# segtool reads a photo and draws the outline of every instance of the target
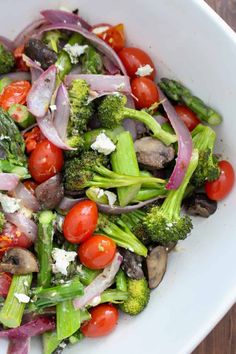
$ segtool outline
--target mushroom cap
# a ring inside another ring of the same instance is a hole
[[[148,276],[149,288],[152,289],[156,288],[160,283],[161,282],[166,271],[167,265],[168,254],[165,247],[161,246],[158,246],[153,249],[147,257],[146,261],[147,263]]]
[[[27,274],[34,272],[38,272],[39,271],[38,264],[36,258],[33,254],[33,253],[25,249],[17,247],[8,250],[4,255],[1,262],[0,263],[0,271],[7,272],[20,275]]]

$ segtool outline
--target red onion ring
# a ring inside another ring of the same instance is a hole
[[[35,212],[39,211],[40,209],[40,205],[35,196],[25,187],[23,183],[19,182],[17,186],[13,191],[13,196],[18,199],[20,199],[22,203],[24,206],[25,207]]]
[[[8,77],[11,81],[15,82],[16,81],[31,81],[31,76],[29,72],[24,72],[18,71],[20,72],[14,72],[6,74],[0,75],[0,79],[5,78],[3,77]]]
[[[14,213],[5,213],[6,220],[17,226],[19,230],[23,233],[33,242],[36,240],[37,236],[37,226],[34,221],[33,221],[20,212],[16,212]]]
[[[91,30],[92,28],[88,23],[87,21],[86,21],[81,17],[74,13],[60,10],[43,10],[42,12],[41,10],[41,15],[49,22],[53,24],[58,23],[66,23],[81,26],[87,30]]]
[[[30,346],[30,338],[21,338],[15,339],[17,338],[13,338],[9,340],[9,342],[7,354],[29,354]]]
[[[19,181],[19,176],[15,175],[17,174],[7,173],[1,173],[0,171],[0,191],[11,191],[16,188],[17,185]]]
[[[15,48],[14,42],[11,40],[3,36],[0,36],[0,43],[3,44],[4,47],[10,51],[13,52]]]
[[[55,104],[57,108],[54,114],[54,121],[53,119],[54,126],[62,140],[65,141],[67,134],[67,128],[69,120],[70,112],[70,107],[69,96],[66,88],[62,82],[57,90],[57,94]]]
[[[30,37],[36,33],[38,28],[43,25],[47,24],[47,22],[46,20],[41,18],[42,19],[39,19],[35,20],[28,25],[18,34],[14,40],[14,46],[17,47],[18,47],[26,42]]]

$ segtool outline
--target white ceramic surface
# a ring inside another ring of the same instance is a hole
[[[235,101],[236,85],[236,37],[232,30],[201,0],[98,0],[60,0],[0,0],[0,34],[13,37],[23,26],[36,17],[40,9],[56,7],[62,5],[80,8],[83,16],[93,23],[102,22],[125,23],[129,42],[146,50],[151,54],[160,75],[164,75],[180,79],[207,102],[217,108],[224,115],[224,123],[218,130],[219,136],[224,140],[218,144],[218,151],[223,152],[236,166],[236,141],[235,137],[236,127],[236,105]],[[230,197],[220,204],[217,213],[208,220],[196,219],[194,232],[187,240],[181,243],[179,251],[171,254],[166,275],[160,287],[152,293],[149,306],[140,316],[133,318],[123,317],[114,333],[106,338],[95,340],[85,340],[77,346],[64,352],[74,354],[102,354],[107,353],[116,354],[132,352],[136,354],[189,354],[194,348],[208,333],[235,301],[236,297],[236,238],[235,189]],[[31,354],[41,354],[41,348],[37,340],[32,340]],[[1,341],[0,353],[5,353],[6,349],[5,343]]]

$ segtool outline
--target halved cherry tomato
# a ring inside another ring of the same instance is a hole
[[[49,141],[45,139],[37,145],[31,154],[28,161],[30,174],[37,183],[41,183],[60,172],[63,166],[63,151],[54,145]]]
[[[32,180],[27,180],[23,183],[24,185],[33,195],[35,194],[35,190],[38,185],[37,183]]]
[[[115,255],[116,249],[116,245],[114,241],[106,236],[102,235],[94,235],[88,239],[79,247],[78,252],[79,257],[82,264],[91,269],[102,269],[111,263]]]
[[[22,45],[18,47],[13,51],[15,52],[13,52],[16,62],[17,69],[19,69],[21,71],[29,71],[29,67],[26,64],[22,58],[22,57],[24,53],[24,45]]]
[[[96,228],[98,217],[98,212],[96,203],[92,201],[88,200],[84,200],[75,205],[68,213],[65,218],[63,226],[63,232],[65,237],[69,242],[74,243],[80,243],[84,241],[91,236],[94,232]]]
[[[10,248],[15,247],[27,248],[31,247],[32,243],[32,241],[14,225],[8,222],[5,225],[3,230],[0,236],[0,255],[2,255],[7,250]]]
[[[110,304],[101,304],[89,310],[89,311],[91,315],[91,319],[87,322],[86,322],[81,326],[81,330],[84,336],[89,337],[96,337],[105,336],[112,332],[114,329],[117,323],[119,315],[118,311],[115,306],[114,306]]]
[[[206,182],[205,186],[205,190],[207,194],[208,197],[213,200],[218,201],[224,199],[231,191],[234,185],[235,179],[235,173],[233,168],[231,164],[227,161],[224,160],[219,162],[219,167],[221,171],[220,175],[218,179],[212,182]]]
[[[124,25],[122,24],[118,24],[118,25],[111,27],[107,29],[103,32],[101,33],[97,33],[97,36],[101,38],[117,52],[124,48],[125,44]]]
[[[110,28],[112,28],[112,25],[111,25],[107,23],[99,23],[97,24],[93,26],[92,25],[91,32],[97,35],[98,36],[99,36]]]
[[[131,87],[133,95],[138,99],[133,101],[135,101],[135,105],[137,109],[148,108],[154,103],[159,101],[159,96],[158,91],[156,85],[153,81],[148,78],[144,77],[139,77],[141,78],[135,78],[131,83]]]
[[[45,139],[41,132],[41,131],[38,127],[34,127],[33,129],[25,133],[23,137],[24,137],[25,142],[26,150],[28,154],[30,153],[36,148],[37,144]]]
[[[192,111],[187,107],[183,105],[178,105],[174,107],[178,115],[185,124],[190,131],[192,131],[197,125],[201,123],[201,122],[197,117],[193,111]]]
[[[11,283],[12,279],[12,277],[9,273],[3,272],[1,273],[0,274],[0,296],[5,297],[7,296]]]
[[[26,102],[26,98],[31,87],[31,84],[27,81],[17,81],[11,83],[7,86],[4,89],[2,95],[1,93],[0,101],[0,105],[3,109],[8,110],[11,105],[16,104],[25,104]]]
[[[138,48],[132,47],[126,47],[121,50],[118,54],[126,69],[128,75],[132,78],[138,77],[137,76],[136,71],[137,73],[138,68],[142,67],[146,65],[150,65],[153,70],[151,74],[147,77],[153,80],[155,76],[155,67],[153,62],[147,53],[146,53],[142,50]]]

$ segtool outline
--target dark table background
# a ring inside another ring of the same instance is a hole
[[[192,354],[236,354],[236,305],[229,312]],[[236,0],[204,0],[232,27],[236,32]]]

